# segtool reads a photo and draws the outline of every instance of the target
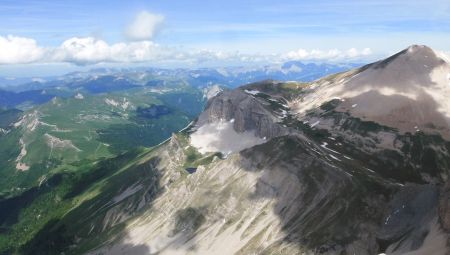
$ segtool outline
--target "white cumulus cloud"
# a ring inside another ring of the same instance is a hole
[[[5,37],[0,36],[0,64],[17,64],[30,63],[35,62],[41,60],[44,56],[47,51],[43,48],[38,46],[36,41],[33,39],[9,35]]]
[[[129,26],[126,30],[126,34],[129,39],[137,41],[144,40],[148,40],[152,39],[162,24],[165,19],[163,15],[158,14],[154,14],[147,11],[143,11],[138,14],[133,22]]]
[[[171,49],[163,47],[151,41],[142,41],[138,42],[109,44],[102,40],[91,37],[80,38],[74,37],[63,42],[61,46],[53,50],[52,61],[61,62],[68,62],[78,64],[92,64],[102,62],[140,62],[156,60],[162,60],[165,58],[170,58]]]

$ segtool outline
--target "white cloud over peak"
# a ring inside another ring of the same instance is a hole
[[[128,39],[136,41],[148,40],[152,40],[156,33],[161,26],[164,21],[165,17],[159,14],[154,14],[147,11],[141,11],[136,17],[126,30],[125,32],[128,38]]]
[[[370,48],[366,48],[359,50],[354,48],[350,48],[349,50],[343,51],[337,49],[333,49],[326,51],[314,49],[309,51],[304,49],[299,49],[295,51],[291,51],[283,55],[283,58],[287,60],[319,60],[338,61],[351,60],[363,58],[372,55],[372,52]]]
[[[35,62],[40,60],[44,57],[45,53],[45,49],[38,46],[36,41],[33,39],[9,35],[5,37],[0,36],[0,64],[15,64],[30,63]]]

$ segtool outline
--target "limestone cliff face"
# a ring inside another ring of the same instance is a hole
[[[256,135],[262,138],[265,137],[268,139],[287,133],[287,130],[277,123],[279,120],[277,116],[270,110],[268,106],[263,104],[257,99],[251,95],[239,89],[229,91],[223,91],[209,101],[205,110],[199,117],[196,125],[200,126],[206,123],[211,123],[221,121],[234,121],[234,129],[238,132],[250,131],[254,130]]]

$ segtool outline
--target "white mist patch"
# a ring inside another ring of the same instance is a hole
[[[254,132],[248,131],[241,133],[239,133],[234,130],[232,122],[225,122],[221,122],[211,123],[203,125],[195,132],[191,136],[191,145],[198,149],[199,153],[216,152],[221,152],[227,155],[228,154],[246,149],[265,142],[263,138],[256,137]]]
[[[440,58],[448,63],[450,63],[450,56],[444,52],[440,51],[435,51],[436,55]]]
[[[450,96],[450,88],[449,90],[450,82],[450,65],[447,65],[436,68],[431,72],[430,77],[432,81],[436,84],[431,88],[426,88],[425,91],[435,100],[438,105],[438,111],[445,115],[446,117],[450,119],[450,103],[448,99]]]
[[[262,92],[259,91],[257,90],[247,90],[246,88],[245,92],[248,94],[252,95],[256,95]]]

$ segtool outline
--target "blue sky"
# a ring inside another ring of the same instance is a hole
[[[47,69],[63,70],[103,64],[126,65],[149,64],[165,66],[176,65],[217,65],[237,64],[241,60],[251,63],[284,61],[290,59],[328,61],[354,61],[358,60],[369,61],[391,54],[411,44],[426,44],[438,50],[450,51],[450,1],[438,0],[420,1],[412,0],[406,1],[400,0],[334,1],[330,0],[308,1],[244,1],[232,0],[222,1],[174,0],[146,1],[131,0],[123,1],[106,0],[95,1],[81,0],[51,1],[1,0],[0,5],[0,47],[3,39],[4,50],[0,49],[0,75],[10,72],[17,72],[45,65]],[[135,23],[140,14],[143,18],[135,31],[152,31],[141,36],[130,36],[130,26]],[[137,50],[144,42],[148,51],[136,58]],[[89,57],[85,52],[79,52],[79,45],[91,49]],[[29,54],[22,51],[14,53],[14,49],[29,49]],[[68,47],[61,47],[67,40],[71,43]],[[34,40],[33,44],[17,38]],[[99,53],[103,57],[98,57],[97,50],[107,49]]]

